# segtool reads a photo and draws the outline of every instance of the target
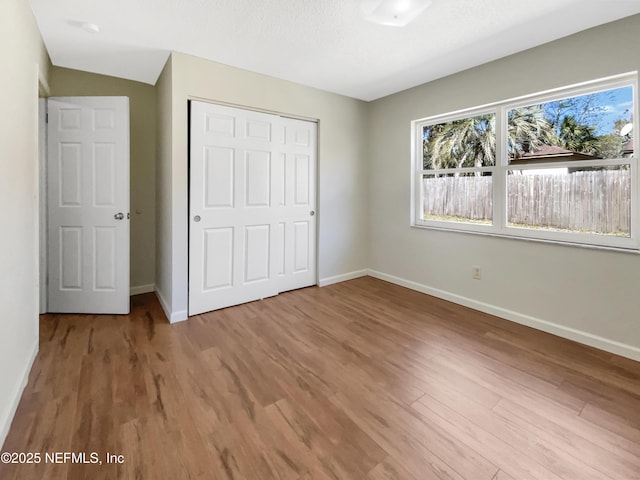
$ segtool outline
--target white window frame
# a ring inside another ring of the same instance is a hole
[[[632,134],[635,150],[632,156],[627,158],[538,163],[530,165],[509,165],[507,150],[507,112],[514,108],[625,87],[632,87],[634,124],[639,122],[637,72],[624,74],[502,101],[491,104],[411,121],[412,166],[411,195],[412,200],[410,225],[414,227],[466,232],[590,247],[638,251],[640,247],[639,236],[640,210],[638,190],[639,175],[638,158],[640,125],[635,125]],[[610,166],[630,164],[631,198],[631,228],[629,237],[618,237],[610,235],[558,231],[509,226],[507,219],[507,171],[512,170],[528,170],[585,166]],[[423,129],[427,126],[472,117],[485,114],[496,114],[496,157],[494,166],[473,168],[431,169],[423,170]],[[425,175],[447,174],[479,171],[491,171],[493,195],[492,202],[493,207],[492,224],[482,224],[421,218],[423,205],[422,180]]]

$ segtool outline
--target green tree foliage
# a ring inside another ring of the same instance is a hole
[[[616,158],[620,156],[626,139],[619,135],[621,129],[631,118],[619,119],[612,130],[602,135],[597,135],[597,125],[606,113],[607,107],[603,104],[608,95],[612,95],[611,91],[595,94],[591,94],[534,105],[519,107],[507,111],[507,153],[510,158],[518,158],[528,152],[534,152],[544,145],[556,145],[575,152],[603,158]],[[494,114],[485,114],[425,127],[423,131],[423,169],[437,169],[493,166],[496,160],[496,135],[495,125],[496,119]]]
[[[599,137],[600,143],[600,156],[603,158],[620,158],[622,155],[624,147],[631,138],[630,133],[622,137],[621,132],[624,126],[631,122],[631,117],[627,118],[620,118],[614,122],[614,132],[603,135]]]
[[[541,105],[532,105],[513,109],[508,112],[508,152],[511,157],[518,157],[527,152],[534,151],[543,145],[556,145],[556,136],[552,125],[545,116],[544,110]]]
[[[571,151],[583,153],[595,156],[599,156],[601,152],[600,140],[595,134],[595,127],[579,123],[574,116],[568,115],[563,117],[559,127],[559,131],[557,141],[559,145]]]
[[[424,168],[429,169],[475,167],[495,165],[495,114],[486,114],[445,123],[425,127],[423,134]]]
[[[491,166],[495,164],[496,152],[495,121],[495,114],[486,114],[445,123],[425,127],[423,137],[424,169],[433,169]],[[508,146],[510,155],[517,156],[526,151],[532,150],[544,144],[555,144],[556,140],[552,127],[544,116],[544,112],[540,106],[527,106],[509,111]]]

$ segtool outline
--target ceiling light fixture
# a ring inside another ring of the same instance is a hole
[[[100,29],[98,25],[91,23],[86,22],[81,25],[81,28],[88,33],[90,33],[94,34],[99,33]]]
[[[413,20],[429,6],[433,2],[430,0],[362,0],[361,8],[366,20],[383,25],[403,27]]]

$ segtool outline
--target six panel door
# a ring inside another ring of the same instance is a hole
[[[66,313],[111,313],[124,314],[129,312],[129,105],[127,97],[53,97],[48,100],[47,198],[48,242],[48,311]]]
[[[274,115],[193,101],[191,107],[189,270],[189,315],[196,314],[271,296],[283,291],[316,284],[316,219],[315,215],[316,123],[285,118]]]

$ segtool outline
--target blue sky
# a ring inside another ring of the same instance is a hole
[[[633,107],[632,88],[626,87],[610,91],[605,94],[598,94],[599,97],[603,97],[602,102],[605,108],[605,113],[598,125],[598,134],[610,133],[614,122],[620,118],[631,118]]]
[[[562,118],[568,115],[574,116],[579,123],[596,126],[596,135],[603,135],[614,132],[614,123],[621,118],[630,119],[633,106],[633,89],[629,86],[596,93],[573,97],[566,97],[565,107],[561,112],[558,124],[562,123]],[[543,108],[548,119],[553,121],[557,112],[558,101],[544,103]],[[567,105],[573,105],[573,108],[567,108]]]

